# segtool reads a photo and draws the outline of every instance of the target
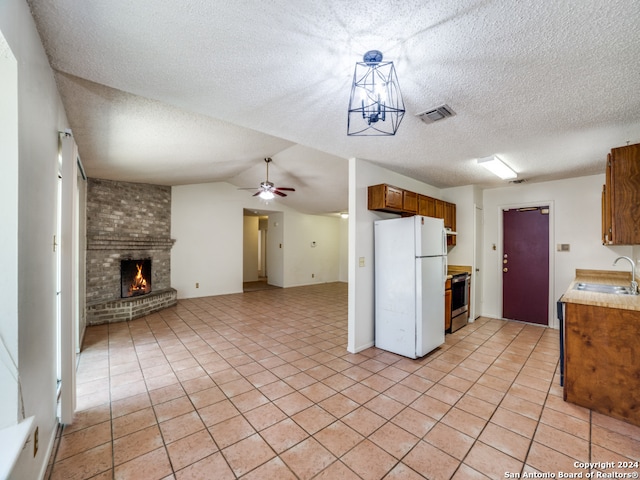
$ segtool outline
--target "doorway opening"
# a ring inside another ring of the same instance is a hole
[[[243,292],[280,288],[277,284],[274,284],[274,278],[270,278],[270,253],[271,248],[269,230],[269,212],[265,212],[245,210],[243,214]]]
[[[542,325],[549,326],[549,275],[550,271],[549,234],[549,205],[503,209],[503,253],[502,260],[503,318]]]

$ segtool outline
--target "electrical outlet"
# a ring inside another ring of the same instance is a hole
[[[199,288],[199,282],[196,282],[195,287],[195,288]]]
[[[313,272],[311,276],[313,278],[315,278],[315,274]]]
[[[39,439],[39,429],[40,428],[36,427],[34,433],[34,449],[33,456],[35,457],[37,455]]]

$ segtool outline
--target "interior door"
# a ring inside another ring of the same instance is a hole
[[[503,318],[545,325],[548,325],[549,285],[549,208],[545,206],[537,207],[503,210],[503,257],[502,261],[503,277]]]

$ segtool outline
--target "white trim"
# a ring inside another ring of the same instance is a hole
[[[61,367],[62,379],[60,422],[64,424],[72,423],[76,402],[76,382],[77,298],[77,251],[78,247],[77,222],[77,178],[78,158],[77,147],[73,138],[66,134],[60,134],[62,149],[62,235],[59,246],[62,250],[61,321]]]

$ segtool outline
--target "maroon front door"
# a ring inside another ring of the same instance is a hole
[[[549,209],[545,206],[532,208],[503,210],[503,257],[502,261],[503,277],[503,318],[539,324],[548,325],[549,291]]]

